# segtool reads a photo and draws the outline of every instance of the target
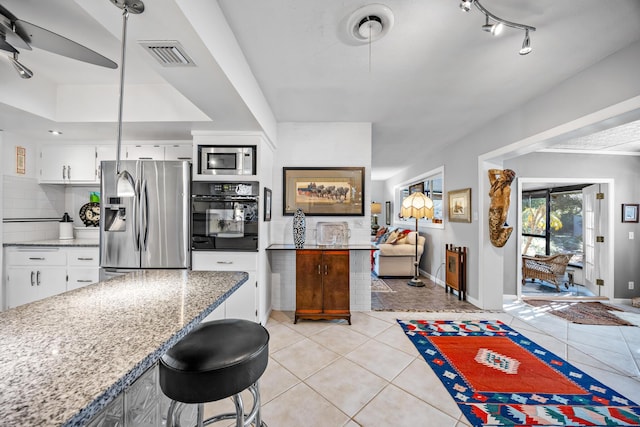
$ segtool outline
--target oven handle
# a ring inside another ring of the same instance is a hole
[[[192,195],[192,199],[195,201],[203,201],[207,202],[212,201],[240,201],[253,202],[257,202],[259,198],[258,196],[246,196],[248,195],[240,196],[224,196],[202,195]]]

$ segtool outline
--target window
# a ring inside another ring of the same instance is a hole
[[[444,167],[440,167],[415,178],[396,188],[396,196],[395,205],[399,207],[395,213],[395,221],[406,222],[410,221],[413,224],[414,219],[402,218],[400,215],[400,207],[403,200],[410,195],[411,192],[422,190],[423,193],[433,201],[434,205],[434,219],[421,219],[419,224],[434,224],[435,227],[442,227],[443,221],[443,213],[444,207],[443,203],[444,171]]]
[[[570,264],[577,266],[582,266],[583,260],[583,215],[583,207],[582,190],[586,185],[565,187],[531,191],[523,191],[522,222],[522,252],[526,255],[553,255],[563,253],[569,253],[573,254]]]

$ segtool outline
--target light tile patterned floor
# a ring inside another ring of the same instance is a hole
[[[525,335],[636,402],[640,402],[640,327],[620,326],[590,326],[573,324],[552,315],[538,312],[520,302],[505,302],[504,312],[455,313],[451,312],[353,312],[351,327],[341,321],[301,321],[293,325],[293,313],[273,312],[267,326],[271,336],[269,365],[260,382],[263,420],[271,427],[297,427],[380,426],[407,427],[426,426],[450,427],[467,426],[467,421],[438,379],[396,323],[396,319],[437,319],[450,320],[499,319]],[[217,406],[229,405],[226,410],[232,410],[231,401],[217,402]],[[215,408],[208,404],[208,413]]]

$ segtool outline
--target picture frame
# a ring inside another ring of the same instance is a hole
[[[26,150],[25,148],[20,146],[16,146],[16,173],[19,174],[25,174],[26,170]]]
[[[364,182],[365,174],[365,167],[283,167],[283,215],[293,215],[298,208],[302,209],[306,216],[364,216],[365,212],[364,200],[365,194]]]
[[[391,205],[391,201],[386,201],[385,204],[385,223],[387,226],[391,225],[391,220],[392,212]]]
[[[638,213],[640,204],[622,204],[622,223],[639,223],[639,217]]]
[[[471,188],[464,188],[466,189],[453,190],[448,192],[448,198],[449,220],[451,222],[471,223]]]
[[[418,192],[424,193],[424,182],[419,182],[421,183],[414,184],[410,186],[409,187],[409,194],[412,194]]]
[[[266,187],[264,189],[264,221],[266,222],[271,221],[272,213],[271,215],[272,209],[272,190]]]

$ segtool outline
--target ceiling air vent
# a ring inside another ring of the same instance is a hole
[[[146,50],[164,67],[189,66],[195,66],[194,62],[186,53],[183,47],[176,41],[139,41],[138,43]]]

